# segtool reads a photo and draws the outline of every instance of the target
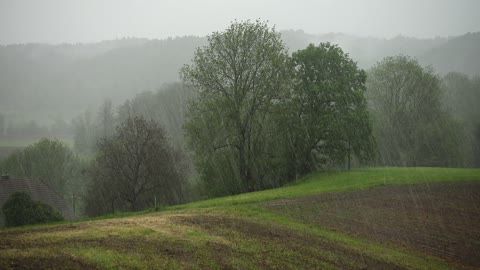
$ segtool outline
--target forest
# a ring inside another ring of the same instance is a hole
[[[480,98],[479,55],[480,34],[474,33],[452,38],[421,40],[401,37],[385,40],[332,34],[320,36],[308,35],[301,31],[277,31],[264,21],[233,22],[225,31],[213,33],[206,38],[188,37],[163,40],[126,39],[94,44],[53,46],[31,44],[0,47],[2,71],[2,111],[0,115],[0,138],[4,141],[0,171],[19,177],[26,177],[43,182],[70,201],[74,200],[80,216],[93,216],[119,212],[150,209],[197,200],[279,187],[297,180],[313,172],[378,166],[423,167],[480,167]],[[451,56],[466,44],[471,49],[460,52],[469,56],[460,67]],[[31,80],[20,80],[14,68],[25,70]],[[48,108],[63,114],[53,116]]]

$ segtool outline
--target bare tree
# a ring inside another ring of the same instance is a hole
[[[181,196],[184,177],[176,163],[179,155],[170,147],[164,130],[153,120],[148,121],[141,117],[128,118],[128,119],[119,126],[113,136],[100,139],[98,146],[98,152],[92,168],[94,175],[93,180],[95,185],[109,188],[109,201],[113,207],[114,202],[117,198],[128,204],[130,210],[134,211],[149,205],[149,201],[153,201],[154,197],[166,204],[176,203]]]

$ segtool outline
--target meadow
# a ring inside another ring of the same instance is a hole
[[[480,208],[480,169],[428,168],[371,168],[348,171],[335,171],[312,174],[290,185],[281,188],[213,199],[138,213],[128,213],[82,221],[4,229],[0,231],[0,269],[48,269],[57,268],[80,269],[337,269],[459,269],[480,267],[480,220],[477,215]]]

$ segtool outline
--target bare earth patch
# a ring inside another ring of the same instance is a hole
[[[344,192],[318,195],[292,199],[280,200],[262,204],[267,208],[277,213],[308,223],[316,224],[353,235],[395,245],[402,246],[446,259],[457,266],[480,268],[480,182],[466,182],[438,183],[398,186],[388,186],[362,191]]]
[[[196,209],[188,211],[169,211],[138,216],[14,230],[0,231],[0,269],[254,269],[400,269],[400,267],[362,250],[314,234],[308,231],[299,230],[260,218],[231,214],[221,211]],[[333,229],[345,233],[382,242],[387,246],[398,245],[447,259],[455,266],[480,267],[480,184],[472,182],[403,186],[391,186],[362,191],[336,193],[270,202],[262,205],[281,215],[286,215],[300,221]]]
[[[334,242],[306,233],[300,233],[280,225],[262,222],[261,220],[208,213],[191,213],[183,214],[161,213],[156,215],[97,221],[13,231],[0,232],[0,269],[93,269],[97,268],[126,269],[311,269],[402,269],[397,266],[343,247]]]
[[[220,247],[215,260],[223,260],[222,269],[236,269],[225,262],[232,261],[236,258],[247,258],[259,269],[273,269],[277,268],[284,269],[403,269],[397,266],[342,247],[337,244],[324,239],[307,234],[298,233],[275,224],[264,224],[245,219],[216,215],[197,215],[199,216],[178,217],[175,222],[181,224],[195,227],[208,234],[230,239],[231,245]]]

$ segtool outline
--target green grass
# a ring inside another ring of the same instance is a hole
[[[480,180],[480,169],[438,168],[410,168],[387,167],[383,168],[371,168],[348,171],[335,171],[312,174],[301,179],[298,182],[285,187],[263,191],[247,193],[233,196],[218,198],[170,207],[168,209],[172,210],[207,207],[224,207],[230,205],[245,204],[249,204],[279,199],[305,196],[322,193],[366,189],[381,186],[447,181]]]
[[[284,216],[277,215],[261,207],[241,206],[237,206],[233,212],[237,215],[241,215],[246,217],[259,219],[265,222],[285,225],[293,230],[312,234],[322,238],[328,239],[343,247],[352,249],[365,254],[379,258],[383,261],[406,267],[412,269],[449,269],[447,262],[431,256],[418,256],[418,254],[409,250],[377,243],[364,239],[357,239],[348,235],[321,227],[316,227],[296,221]],[[232,213],[231,208],[226,214]]]
[[[309,269],[317,267],[330,269],[358,267],[358,258],[365,258],[386,264],[382,268],[389,268],[392,264],[409,269],[447,269],[451,266],[444,260],[394,245],[376,242],[312,224],[308,224],[273,212],[263,207],[258,203],[279,199],[299,197],[322,193],[367,189],[381,186],[411,184],[445,181],[480,180],[480,169],[428,168],[370,168],[348,171],[336,171],[312,174],[286,187],[168,207],[160,212],[148,211],[137,213],[124,213],[83,221],[50,225],[39,225],[0,231],[0,246],[10,244],[12,248],[0,249],[0,268],[7,268],[11,263],[38,259],[38,253],[43,258],[56,259],[63,263],[75,260],[104,269],[126,268],[131,269],[222,269],[226,268],[249,269],[268,268],[291,269]]]

